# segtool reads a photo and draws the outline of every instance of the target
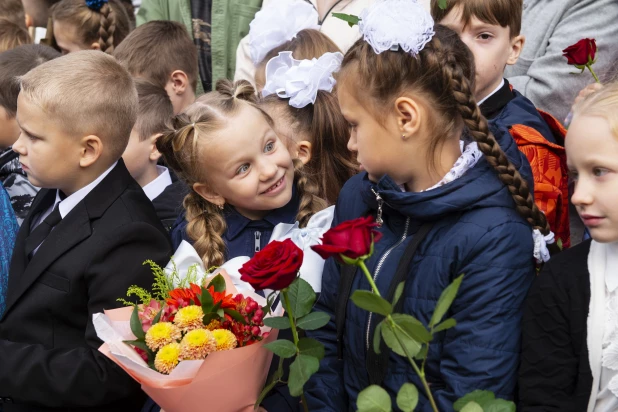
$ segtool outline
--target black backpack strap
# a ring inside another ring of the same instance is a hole
[[[6,150],[6,151],[0,154],[0,168],[1,168],[11,161],[19,157],[18,153],[12,150]]]
[[[401,282],[406,280],[410,272],[410,266],[413,258],[420,244],[428,234],[434,226],[435,222],[429,222],[422,225],[414,235],[412,239],[406,248],[396,270],[395,275],[391,281],[387,295],[382,296],[391,303],[397,287]],[[369,377],[370,384],[381,385],[386,375],[390,353],[391,351],[382,340],[379,354],[375,353],[372,344],[367,352],[366,367]],[[370,332],[372,337],[376,326],[384,317],[373,312],[373,324],[374,326]],[[394,308],[394,312],[398,312],[402,311],[404,298],[402,297]]]
[[[358,267],[351,265],[343,265],[340,271],[341,272],[338,293],[338,300],[335,314],[335,318],[337,334],[337,347],[338,359],[343,359],[343,339],[347,310],[347,305],[351,292],[353,281]]]

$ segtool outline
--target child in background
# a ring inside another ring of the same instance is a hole
[[[21,45],[31,44],[32,41],[26,29],[16,23],[4,18],[0,18],[0,53],[13,49]]]
[[[10,148],[19,138],[20,131],[16,120],[17,102],[20,89],[17,77],[25,74],[32,69],[61,55],[57,51],[49,47],[41,45],[25,45],[0,54],[0,180],[8,192],[17,220],[20,225],[27,215],[33,200],[39,190],[29,182],[25,173],[22,169],[17,154]]]
[[[186,224],[176,227],[171,235],[175,248],[183,238],[191,242],[207,268],[221,265],[228,260],[238,256],[252,256],[268,243],[273,229],[278,223],[293,223],[298,220],[303,228],[313,215],[327,206],[317,195],[317,186],[303,174],[300,160],[293,161],[288,151],[272,129],[270,119],[256,104],[255,90],[248,82],[242,81],[232,85],[230,81],[222,80],[217,83],[216,90],[201,97],[174,120],[174,130],[157,139],[157,146],[165,161],[191,189],[184,201]]]
[[[618,215],[616,205],[618,197],[618,84],[613,82],[574,106],[574,116],[566,138],[566,150],[570,175],[575,184],[572,201],[592,237],[552,259],[535,280],[528,297],[522,325],[522,360],[519,375],[519,411],[605,412],[618,410],[618,395],[616,383],[618,352]]]
[[[53,33],[57,44],[63,54],[74,52],[80,50],[98,50],[111,54],[129,33],[131,29],[130,20],[123,5],[116,0],[63,0],[52,7]]]
[[[166,90],[173,104],[174,114],[178,114],[195,100],[198,78],[197,51],[189,35],[182,24],[171,21],[152,21],[138,27],[115,49],[113,55],[135,78],[143,78]],[[158,47],[154,53],[152,47],[155,43]]]
[[[549,234],[549,228],[519,170],[525,170],[526,160],[513,141],[502,150],[473,98],[474,57],[455,32],[434,22],[429,14],[415,0],[393,0],[376,3],[361,14],[363,36],[346,54],[337,78],[337,93],[342,113],[352,129],[348,148],[358,152],[358,161],[366,170],[348,181],[339,195],[333,225],[369,214],[377,217],[382,236],[366,264],[383,296],[395,285],[397,268],[404,256],[412,259],[406,275],[400,311],[428,325],[442,291],[458,276],[466,274],[446,318],[454,318],[458,325],[434,336],[427,355],[425,373],[439,410],[452,410],[455,400],[476,389],[490,390],[499,398],[513,399],[517,373],[521,314],[525,295],[534,278],[532,228]],[[377,323],[370,313],[343,299],[346,290],[372,290],[366,277],[353,268],[344,279],[334,259],[328,259],[324,269],[321,294],[315,309],[331,314],[332,319],[344,320],[343,336],[338,335],[334,320],[321,329],[306,333],[326,345],[326,353],[319,370],[305,387],[309,410],[342,411],[355,409],[359,392],[374,382],[387,390],[393,400],[404,382],[411,382],[419,389],[422,385],[406,358],[383,352],[376,354],[371,343]],[[427,396],[420,388],[418,410],[431,410]],[[407,256],[411,240],[421,239],[415,254]],[[508,134],[507,130],[495,128],[495,133]]]
[[[570,246],[570,238],[568,194],[568,181],[564,148],[565,130],[557,120],[547,113],[537,110],[532,102],[511,87],[503,75],[506,66],[516,64],[526,39],[520,34],[523,8],[523,0],[449,0],[445,9],[441,8],[438,0],[431,0],[432,15],[436,21],[456,31],[474,55],[476,68],[475,98],[479,105],[482,113],[492,125],[509,129],[518,146],[528,159],[533,170],[535,202],[546,215],[552,230],[565,248]]]
[[[326,53],[310,60],[298,60],[292,57],[292,51],[281,52],[266,65],[266,83],[260,105],[273,119],[275,132],[285,143],[293,158],[298,158],[304,163],[307,173],[315,179],[320,189],[319,195],[330,204],[334,204],[344,183],[358,171],[358,165],[355,161],[355,154],[347,150],[347,143],[350,133],[347,123],[340,111],[334,89],[335,85],[333,74],[339,67],[343,57],[341,53]],[[313,30],[319,37],[324,35]],[[297,87],[301,83],[305,87]]]
[[[170,230],[172,225],[182,210],[182,200],[186,192],[184,184],[177,180],[173,182],[171,174],[167,168],[156,164],[161,156],[156,147],[156,142],[163,132],[169,129],[169,124],[173,116],[173,107],[165,90],[147,81],[139,79],[135,81],[138,94],[139,104],[136,123],[131,132],[129,142],[123,154],[123,159],[131,175],[141,186],[148,198],[152,201],[158,216],[166,230]]]
[[[144,403],[145,396],[135,381],[99,351],[101,344],[92,324],[93,314],[121,306],[117,300],[132,285],[147,287],[152,284],[152,272],[142,263],[149,258],[161,265],[168,262],[171,251],[168,236],[144,192],[130,175],[121,158],[136,118],[137,96],[131,75],[109,55],[96,51],[80,51],[42,64],[20,78],[21,85],[16,118],[22,133],[13,146],[31,183],[42,188],[18,233],[10,270],[6,310],[0,322],[0,380],[5,412],[28,410],[136,411]]]

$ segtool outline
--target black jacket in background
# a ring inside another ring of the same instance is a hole
[[[30,212],[18,233],[10,270],[6,312],[0,322],[0,400],[5,412],[46,412],[51,411],[74,412],[137,412],[146,398],[139,385],[120,368],[97,350],[102,343],[96,335],[92,322],[92,314],[121,306],[117,299],[125,296],[130,284],[150,288],[154,280],[149,268],[141,264],[149,258],[162,265],[167,263],[171,254],[171,245],[150,201],[128,171],[121,159],[115,168],[56,226],[29,262],[25,254],[25,243],[34,219],[54,203],[56,190],[41,190],[35,199]]]
[[[564,412],[586,412],[592,386],[592,380],[587,343],[587,321],[590,299],[590,276],[587,265],[591,241],[588,240],[553,257],[546,265],[535,281],[529,293],[523,318],[522,331],[523,337],[521,363],[519,375],[519,412],[559,411]]]
[[[163,192],[151,201],[154,207],[157,215],[165,229],[169,232],[178,216],[183,212],[183,202],[184,198],[188,192],[187,186],[181,180],[175,180],[172,184],[167,186]]]

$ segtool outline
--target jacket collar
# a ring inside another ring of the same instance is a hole
[[[497,116],[508,103],[515,97],[511,89],[509,82],[504,78],[504,83],[500,89],[490,96],[479,106],[484,117],[491,119]]]
[[[296,220],[296,216],[299,209],[300,201],[295,184],[292,190],[292,199],[285,205],[268,213],[263,219],[256,221],[250,219],[242,215],[231,206],[227,205],[224,210],[224,216],[227,226],[227,231],[225,236],[229,242],[238,237],[250,224],[262,226],[265,228],[273,228],[280,223],[286,223],[293,224]]]

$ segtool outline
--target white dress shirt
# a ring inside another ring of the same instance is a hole
[[[152,201],[160,195],[164,191],[166,187],[172,184],[172,180],[169,171],[166,167],[161,166],[157,166],[158,177],[151,182],[146,185],[142,188],[148,198]]]

